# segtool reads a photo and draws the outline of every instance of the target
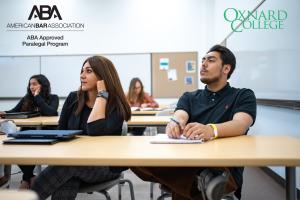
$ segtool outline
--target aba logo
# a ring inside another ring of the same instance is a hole
[[[34,5],[28,18],[28,20],[30,20],[34,17],[35,18],[37,18],[38,16],[39,20],[48,20],[52,18],[52,17],[57,18],[60,20],[62,20],[62,18],[60,14],[56,5],[53,5],[52,7],[48,5],[40,5],[38,9],[38,6]]]

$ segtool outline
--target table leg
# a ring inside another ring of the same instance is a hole
[[[286,167],[285,171],[286,175],[286,200],[296,200],[297,195],[296,190],[296,171],[295,167]]]

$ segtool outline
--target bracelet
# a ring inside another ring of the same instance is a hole
[[[216,125],[214,124],[206,124],[208,125],[213,129],[214,137],[210,139],[214,139],[218,138],[218,130]]]
[[[170,118],[170,120],[174,122],[178,125],[180,125],[180,123],[177,119],[173,118]]]

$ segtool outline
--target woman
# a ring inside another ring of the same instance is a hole
[[[70,93],[65,102],[62,110],[59,122],[59,129],[82,129],[84,134],[93,136],[112,135],[121,135],[123,121],[130,119],[131,112],[121,85],[116,69],[111,61],[101,56],[94,56],[87,59],[83,64],[80,76],[81,86],[79,91]],[[92,183],[101,182],[115,178],[120,172],[119,168],[111,168],[107,166],[96,167],[84,166],[49,166],[40,173],[33,184],[32,189],[38,194],[40,199],[45,199],[52,194],[52,199],[75,199],[81,182]]]
[[[155,101],[154,100],[148,93],[144,92],[144,88],[142,83],[140,79],[138,78],[133,78],[130,83],[129,90],[127,96],[128,101],[131,107],[136,107],[147,108],[145,107],[155,108],[159,107],[158,103]]]
[[[51,94],[51,90],[50,83],[46,76],[41,74],[33,75],[29,80],[27,88],[27,92],[26,94],[13,109],[2,113],[2,114],[14,112],[30,112],[35,111],[39,112],[43,116],[56,116],[58,115],[57,111],[59,103],[58,96],[53,94]],[[36,166],[30,166],[28,165],[24,166],[20,165],[19,167],[23,173],[21,184],[19,188],[22,189],[29,189],[33,181],[34,177],[33,171]]]
[[[59,101],[57,95],[51,94],[51,89],[49,80],[44,75],[40,74],[36,75],[33,75],[29,80],[27,88],[27,92],[26,94],[19,102],[14,108],[8,111],[2,112],[3,114],[7,113],[18,112],[31,112],[35,111],[40,112],[41,115],[46,116],[57,116],[57,110]]]
[[[131,107],[136,107],[145,108],[149,107],[151,108],[155,108],[159,107],[158,103],[155,101],[154,100],[148,93],[144,92],[144,88],[142,83],[140,79],[138,78],[133,78],[130,83],[128,92],[127,97],[127,99]],[[131,133],[136,136],[142,136],[145,130],[145,127],[133,127],[135,128],[131,128]]]

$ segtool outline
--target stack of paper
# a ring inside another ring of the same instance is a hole
[[[203,143],[204,141],[202,139],[198,140],[193,140],[187,139],[183,136],[182,136],[178,139],[169,138],[167,134],[158,134],[152,138],[150,142],[150,143],[155,144],[174,144],[172,143],[179,144],[190,144]]]

